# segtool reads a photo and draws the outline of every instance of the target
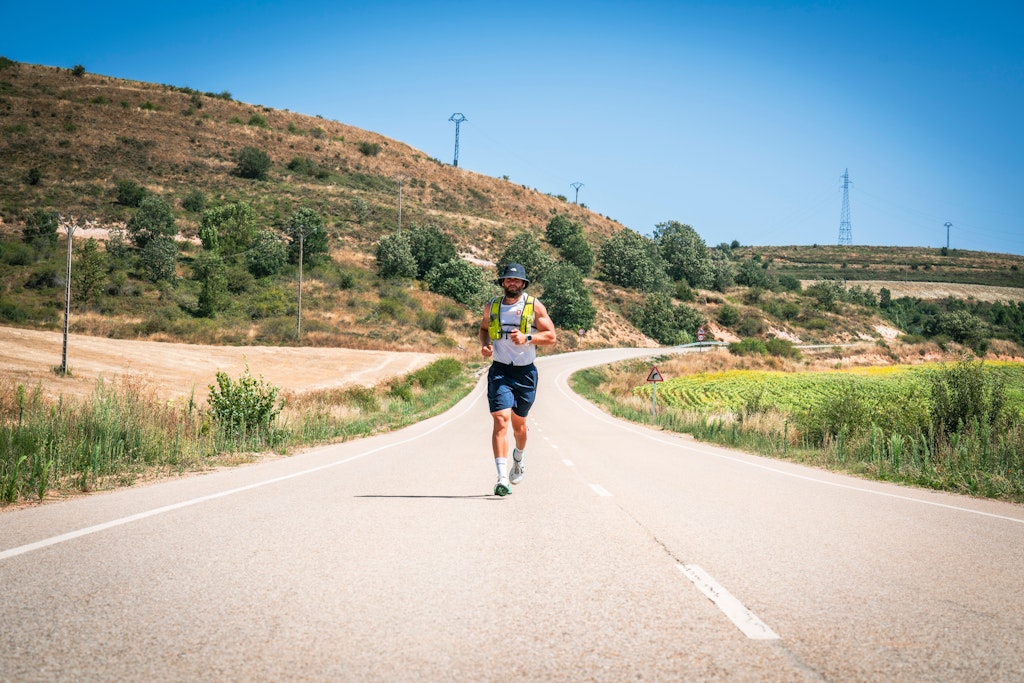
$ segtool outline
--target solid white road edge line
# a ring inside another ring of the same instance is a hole
[[[571,372],[567,371],[557,377],[559,391],[565,396],[570,398],[581,410],[602,421],[657,442],[678,448],[764,470],[785,476],[834,487],[940,508],[1008,521],[1024,525],[1024,519],[991,513],[960,506],[945,504],[904,495],[875,490],[859,486],[828,481],[810,476],[789,472],[782,469],[707,450],[659,437],[656,432],[629,426],[625,421],[612,418],[588,401],[569,389],[565,378]],[[753,457],[766,458],[768,457],[751,453]],[[716,444],[707,444],[710,448],[715,448]]]
[[[592,490],[600,496],[606,497],[610,497],[613,495],[598,484],[591,483],[589,485]]]
[[[162,514],[217,499],[301,477],[352,462],[376,453],[417,440],[441,429],[458,419],[475,406],[479,397],[472,396],[479,392],[475,389],[466,396],[467,406],[464,410],[423,433],[389,444],[383,445],[349,457],[323,465],[282,476],[161,507],[95,525],[6,550],[0,552],[0,561],[47,547]]]
[[[775,640],[780,638],[776,633],[717,582],[700,567],[693,564],[676,564],[681,572],[731,620],[748,638],[758,640]]]

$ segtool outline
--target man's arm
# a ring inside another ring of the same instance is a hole
[[[482,321],[479,330],[479,336],[481,347],[481,355],[488,358],[492,357],[493,351],[492,341],[489,336],[490,314],[490,303],[484,309]]]

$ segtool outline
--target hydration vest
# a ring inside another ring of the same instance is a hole
[[[490,308],[489,337],[493,340],[497,340],[502,337],[502,333],[500,317],[500,302],[503,297],[496,297],[492,300]],[[521,332],[528,334],[533,327],[534,319],[534,297],[530,295],[526,295],[526,299],[521,318],[519,328]]]

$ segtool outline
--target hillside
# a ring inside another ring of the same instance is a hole
[[[329,260],[304,272],[301,345],[473,354],[479,311],[433,293],[419,280],[382,280],[375,271],[374,249],[378,241],[398,228],[400,180],[402,227],[433,225],[451,238],[460,254],[493,277],[493,264],[514,234],[530,233],[553,255],[557,252],[545,241],[545,225],[559,214],[578,224],[593,252],[625,226],[561,197],[445,164],[399,141],[323,118],[234,101],[229,93],[204,93],[180,86],[143,83],[72,70],[22,64],[0,58],[0,282],[0,324],[57,330],[63,318],[63,254],[59,248],[33,251],[19,239],[27,220],[40,209],[97,222],[97,230],[76,234],[76,251],[88,236],[103,239],[123,226],[138,209],[121,196],[125,183],[171,204],[180,242],[175,285],[148,282],[136,265],[108,265],[102,290],[91,302],[76,301],[71,331],[95,336],[208,344],[296,344],[294,269],[282,280],[256,280],[243,269],[230,271],[233,305],[215,318],[195,314],[200,289],[195,277],[203,258],[197,237],[204,210],[243,202],[253,207],[258,227],[281,231],[294,210],[307,206],[323,217],[329,238]],[[731,286],[722,291],[676,289],[676,301],[697,309],[713,339],[781,338],[807,344],[892,343],[898,334],[879,307],[852,300],[823,307],[813,295],[776,286],[779,278],[870,280],[876,293],[889,281],[929,280],[1004,287],[1000,301],[1024,301],[1021,257],[970,252],[876,247],[721,247],[714,249],[737,271],[752,260],[775,280],[772,288]],[[585,281],[597,313],[593,327],[580,339],[573,330],[562,331],[560,347],[658,344],[633,324],[645,293],[602,281],[598,265]],[[249,146],[267,154],[271,164],[264,180],[247,179],[236,174],[239,153]],[[989,335],[1006,341],[999,353],[1014,355],[1021,333],[1012,326],[991,330]],[[986,302],[985,289],[970,295]],[[655,226],[629,226],[642,233]]]

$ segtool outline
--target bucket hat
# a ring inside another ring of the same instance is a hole
[[[523,280],[527,286],[530,282],[526,274],[525,268],[523,265],[516,263],[512,263],[507,265],[497,281],[499,285],[503,279],[512,278]]]

